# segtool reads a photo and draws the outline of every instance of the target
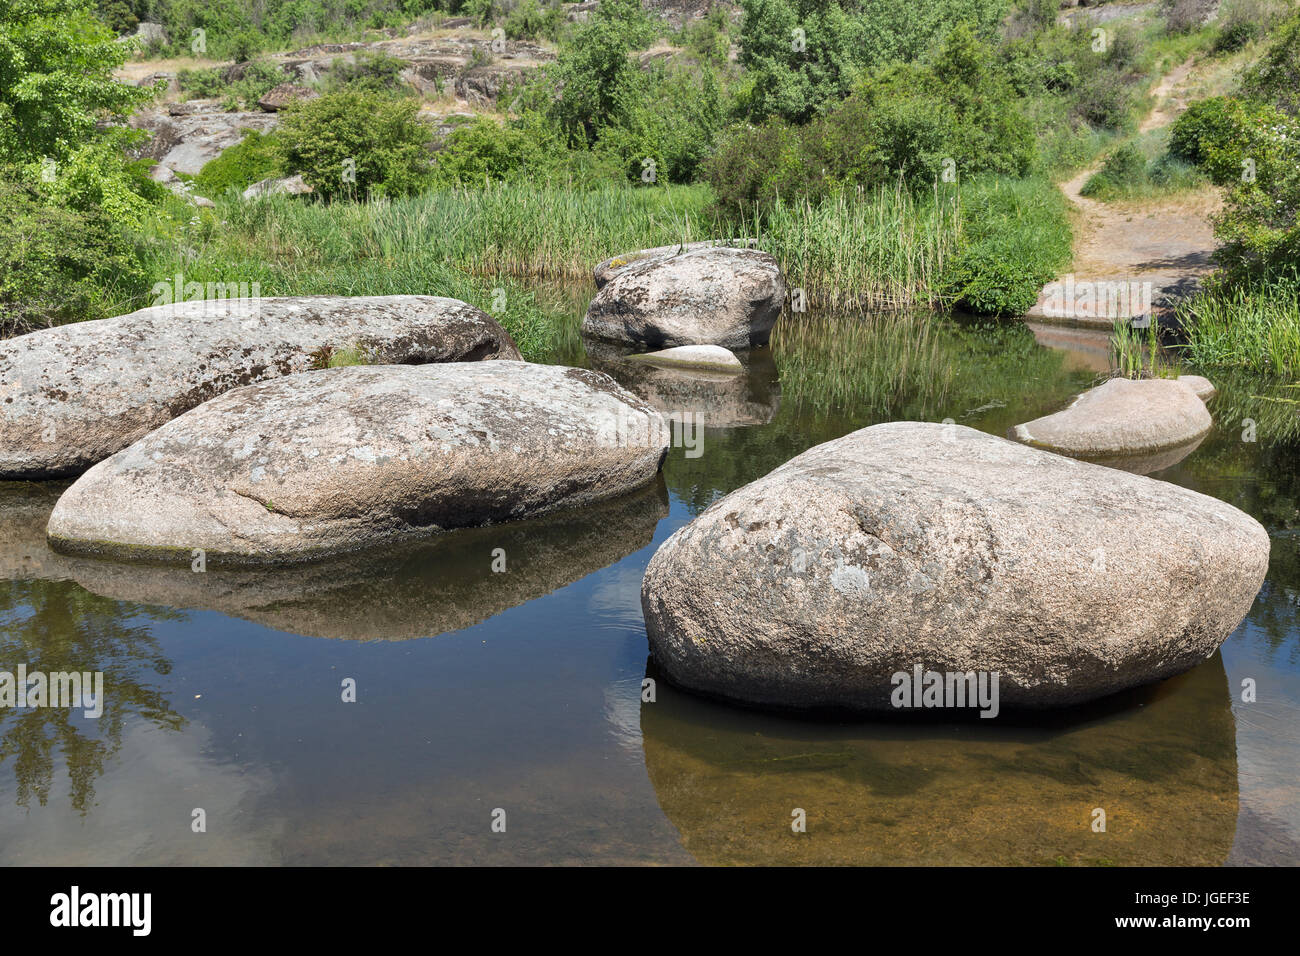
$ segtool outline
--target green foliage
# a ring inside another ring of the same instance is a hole
[[[434,170],[434,182],[441,186],[479,184],[518,178],[532,172],[538,172],[547,165],[548,153],[542,144],[527,131],[480,117],[471,123],[454,130],[447,139],[445,146],[438,154]]]
[[[406,195],[428,184],[432,160],[427,147],[432,133],[417,117],[418,103],[411,99],[401,99],[373,93],[346,91],[296,103],[286,110],[274,135],[284,169],[302,174],[304,180],[323,198]]]
[[[562,50],[554,67],[548,70],[542,96],[550,101],[547,111],[561,129],[571,146],[595,145],[604,127],[622,125],[644,89],[644,78],[628,54],[651,41],[653,30],[641,8],[639,0],[605,0],[592,14],[590,20],[576,31],[570,44]]]
[[[1293,150],[1284,133],[1292,125],[1287,117],[1270,104],[1231,97],[1212,97],[1195,103],[1182,113],[1171,128],[1169,154],[1201,169],[1218,185],[1237,185],[1253,170],[1257,178],[1261,175],[1274,179],[1285,173],[1284,167]]]
[[[1300,12],[1297,12],[1279,27],[1263,56],[1242,77],[1242,92],[1247,97],[1271,104],[1292,117],[1300,116]]]
[[[520,0],[508,14],[504,20],[503,27],[506,36],[513,40],[537,40],[542,39],[557,40],[566,21],[564,9],[557,0],[549,0],[544,4],[536,0]]]
[[[1212,288],[1178,304],[1178,317],[1181,324],[1190,329],[1187,353],[1195,364],[1208,368],[1244,368],[1256,372],[1283,375],[1293,378],[1300,376],[1300,273],[1293,259],[1289,268],[1272,277],[1251,283],[1240,283],[1230,289]]]
[[[252,61],[233,67],[186,69],[179,71],[177,81],[182,92],[188,97],[223,100],[223,104],[228,110],[254,109],[258,100],[274,87],[286,81],[287,77],[282,67],[269,61]]]
[[[740,62],[747,72],[747,85],[741,97],[741,109],[749,118],[761,121],[773,116],[803,124],[847,96],[859,77],[885,64],[917,60],[957,23],[968,23],[982,39],[992,39],[1009,4],[1006,0],[918,0],[905,4],[884,0],[858,0],[842,3],[832,0],[740,0],[745,13],[740,32]]]
[[[0,157],[13,162],[24,162],[47,157],[62,161],[93,136],[97,122],[104,114],[126,114],[153,95],[151,90],[132,87],[114,80],[111,73],[125,61],[128,50],[116,42],[114,34],[95,15],[88,0],[8,0],[0,5]]]
[[[105,208],[87,204],[80,208],[52,204],[35,186],[21,181],[19,169],[0,169],[0,335],[19,333],[62,322],[101,317],[111,312],[115,300],[145,291],[150,281],[140,242],[127,232]]]
[[[405,61],[381,51],[361,51],[357,53],[351,62],[340,58],[334,61],[328,74],[329,88],[333,90],[345,89],[362,92],[382,93],[409,90],[400,75],[406,68]]]
[[[231,187],[241,191],[254,183],[279,175],[282,171],[280,167],[281,155],[272,137],[250,129],[241,142],[228,148],[215,158],[206,163],[192,182],[197,192],[208,197],[217,197]]]
[[[962,243],[959,252],[950,259],[944,281],[945,292],[959,307],[979,314],[1021,316],[1034,304],[1043,286],[1057,277],[1071,258],[1071,235],[1065,199],[1054,185],[1046,178],[1031,178],[1018,181],[986,177],[974,180],[963,187],[961,197]]]
[[[733,213],[754,202],[769,202],[777,196],[820,198],[845,188],[870,187],[900,178],[911,186],[927,186],[941,179],[991,172],[1022,176],[1034,161],[1035,145],[1032,129],[1015,106],[1016,98],[1010,83],[993,59],[992,48],[979,42],[968,28],[957,27],[930,63],[898,65],[862,82],[852,96],[801,130],[774,123],[741,129],[720,147],[708,165],[708,178],[723,209]]]

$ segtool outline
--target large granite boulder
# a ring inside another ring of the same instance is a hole
[[[1043,452],[960,426],[898,421],[866,428],[808,450],[764,477],[721,499],[666,541],[650,562],[642,584],[642,601],[653,655],[668,677],[688,689],[762,706],[891,710],[899,673],[997,673],[1002,707],[1051,707],[1074,704],[1184,672],[1209,657],[1247,613],[1263,581],[1269,558],[1269,536],[1255,520],[1226,503],[1173,485]]]
[[[178,417],[87,472],[65,492],[51,515],[47,534],[55,551],[189,564],[194,550],[204,551],[208,565],[293,563],[380,542],[520,519],[587,504],[632,491],[654,480],[669,445],[669,428],[660,415],[603,374],[580,369],[499,361],[415,366],[351,366],[289,376],[230,391]]]
[[[356,348],[378,363],[454,362],[493,358],[516,359],[520,356],[510,336],[489,315],[459,300],[427,296],[382,296],[378,297],[210,298],[148,308],[124,316],[51,328],[0,342],[0,479],[78,474],[178,415],[232,388],[323,365],[337,352]]]
[[[1083,393],[1066,409],[1011,428],[1008,437],[1040,449],[1144,475],[1170,466],[1192,453],[1212,428],[1212,419],[1194,383],[1180,379],[1155,379],[1135,380],[1115,378]]]
[[[737,350],[765,344],[784,304],[785,285],[776,260],[768,254],[754,249],[711,247],[687,250],[678,255],[650,256],[618,270],[593,298],[582,323],[582,334],[602,340],[651,348],[711,344]]]

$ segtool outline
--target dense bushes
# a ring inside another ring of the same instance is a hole
[[[1034,159],[1035,143],[1031,127],[1015,107],[1015,95],[1007,78],[994,61],[989,48],[979,43],[968,29],[955,29],[929,64],[902,64],[861,82],[851,97],[803,128],[791,128],[776,122],[741,129],[720,147],[708,166],[708,178],[722,207],[732,212],[782,196],[819,198],[840,189],[881,184],[899,178],[915,187],[983,172],[1023,175]]]
[[[740,61],[748,73],[740,95],[740,108],[753,122],[775,117],[804,124],[846,96],[860,77],[885,64],[910,61],[921,57],[957,23],[969,23],[982,38],[992,39],[1009,4],[1006,0],[916,0],[905,4],[884,0],[740,0],[745,13],[740,33]]]
[[[58,323],[108,315],[113,301],[136,293],[148,285],[142,247],[106,209],[87,203],[80,209],[51,204],[33,185],[20,182],[18,169],[0,167],[0,336],[20,333]]]
[[[395,98],[379,94],[347,91],[295,103],[285,111],[274,138],[285,168],[302,174],[304,180],[322,198],[400,195],[415,191],[430,182],[431,160],[428,145],[432,130],[417,118],[418,105],[414,100]]]

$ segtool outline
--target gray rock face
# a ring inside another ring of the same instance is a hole
[[[133,153],[139,157],[152,159],[176,172],[197,175],[206,163],[220,155],[224,150],[241,142],[250,130],[266,134],[279,122],[276,114],[264,112],[226,112],[218,101],[209,100],[169,105],[167,114],[156,110],[144,110],[133,115],[128,124],[133,127],[146,130],[152,134],[150,141]]]
[[[491,358],[517,359],[519,354],[508,334],[490,316],[459,300],[426,296],[237,298],[199,300],[148,308],[125,316],[46,329],[0,342],[0,479],[46,477],[79,473],[178,415],[232,388],[324,365],[334,351],[360,348],[379,363],[457,362]]]
[[[267,112],[277,112],[300,100],[307,100],[317,98],[319,93],[308,87],[287,82],[277,85],[262,96],[258,101],[258,107]]]
[[[784,304],[785,285],[775,258],[758,250],[715,247],[689,250],[678,255],[648,257],[618,270],[594,297],[582,322],[583,334],[603,340],[656,348],[710,344],[736,349],[765,344]]]
[[[205,551],[209,565],[289,563],[354,549],[377,542],[531,517],[620,495],[653,481],[670,441],[668,427],[659,414],[602,374],[585,370],[504,361],[416,366],[353,366],[296,375],[233,390],[182,415],[90,470],[67,490],[53,511],[48,528],[50,545],[60,552],[190,563],[193,548]]]
[[[723,247],[753,248],[754,240],[736,239],[734,240],[708,240],[659,246],[614,256],[602,261],[593,269],[593,277],[598,289],[603,288],[613,276],[632,264],[651,258],[665,258],[696,249]]]
[[[655,661],[672,681],[698,692],[769,707],[889,710],[897,672],[998,672],[1000,706],[1055,707],[1096,698],[1186,671],[1210,656],[1247,613],[1264,578],[1269,556],[1269,536],[1255,520],[1221,501],[1169,484],[1039,451],[960,426],[897,422],[867,428],[808,450],[763,478],[726,496],[666,541],[649,563],[641,593]]]
[[[1182,380],[1160,379],[1134,380],[1115,378],[1080,395],[1067,409],[1011,428],[1008,437],[1034,447],[1136,473],[1144,474],[1171,466],[1195,449],[1212,428],[1212,418],[1191,384]]]

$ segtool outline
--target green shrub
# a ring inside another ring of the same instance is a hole
[[[1147,181],[1147,159],[1133,143],[1124,143],[1111,152],[1104,161],[1100,170],[1087,181],[1081,191],[1084,196],[1095,196],[1120,193],[1137,188]]]
[[[537,0],[521,0],[506,16],[503,26],[506,37],[516,40],[523,39],[529,40],[548,39],[554,41],[558,39],[561,30],[566,22],[564,9],[557,0],[550,0],[544,5]]]
[[[279,175],[281,156],[271,136],[250,129],[241,142],[223,151],[220,155],[206,163],[193,181],[194,187],[200,194],[215,198],[232,187],[240,191],[257,182]]]
[[[1266,51],[1255,64],[1242,75],[1242,92],[1247,97],[1271,104],[1291,116],[1300,116],[1300,13],[1296,13],[1279,28]]]
[[[377,93],[410,90],[400,76],[406,68],[405,61],[381,51],[370,51],[362,50],[357,53],[351,62],[340,58],[334,61],[328,74],[329,89]]]
[[[77,208],[50,204],[35,187],[19,182],[20,172],[13,168],[0,170],[0,267],[0,337],[64,322],[110,315],[114,302],[142,292],[150,285],[142,247],[106,210],[93,205]]]
[[[274,135],[284,170],[299,173],[321,198],[405,195],[428,184],[432,164],[428,147],[432,130],[417,118],[418,104],[415,100],[355,91],[344,91],[294,103],[282,113],[283,118]]]
[[[1069,264],[1071,256],[1071,235],[1066,202],[1059,190],[1046,178],[1015,180],[981,177],[966,184],[961,191],[962,246],[950,259],[944,282],[947,295],[962,309],[982,314],[1012,316],[1023,315],[1036,301],[1041,290]]]
[[[1284,138],[1277,133],[1290,125],[1287,118],[1270,105],[1223,96],[1208,98],[1193,104],[1179,116],[1171,128],[1169,150],[1171,155],[1201,169],[1219,186],[1240,183],[1253,170],[1256,177],[1283,164],[1290,149]]]
[[[546,154],[541,145],[527,132],[483,118],[478,119],[453,131],[449,136],[444,148],[438,153],[434,169],[434,182],[438,185],[465,185],[513,179],[531,172],[540,172],[546,161]]]

